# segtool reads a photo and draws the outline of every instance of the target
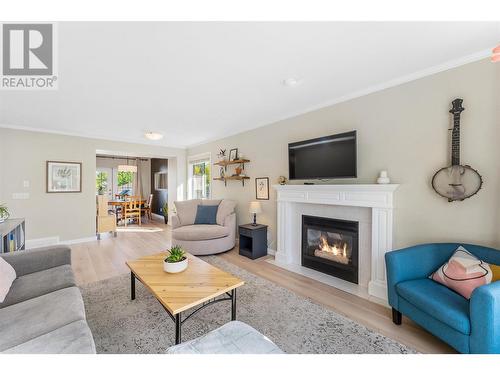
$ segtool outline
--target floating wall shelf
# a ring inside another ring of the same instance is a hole
[[[247,163],[251,161],[247,159],[236,159],[231,161],[227,160],[222,160],[214,163],[214,165],[224,167],[224,171],[227,172],[227,167],[230,165],[239,165],[244,171],[245,165],[245,163]],[[227,186],[227,181],[230,180],[234,180],[241,181],[243,186],[246,179],[247,180],[251,178],[247,176],[235,175],[237,174],[230,176],[223,176],[215,177],[214,180],[224,181],[225,186]],[[221,174],[223,174],[222,172],[221,170]]]

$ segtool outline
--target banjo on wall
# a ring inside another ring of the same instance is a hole
[[[474,195],[481,189],[483,181],[481,176],[478,171],[467,165],[460,165],[460,113],[465,110],[462,106],[463,99],[456,98],[452,103],[452,108],[449,112],[453,115],[453,123],[451,149],[451,166],[442,168],[435,173],[432,179],[432,187],[439,195],[447,198],[449,202],[456,201],[461,201]]]

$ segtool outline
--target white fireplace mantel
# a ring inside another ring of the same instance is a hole
[[[304,204],[359,207],[371,208],[371,275],[368,284],[368,294],[387,301],[387,293],[384,256],[386,252],[392,250],[393,232],[393,194],[399,185],[395,184],[386,184],[322,185],[272,185],[277,192],[277,220],[278,224],[277,233],[277,249],[275,259],[276,264],[284,266],[289,265],[300,267],[301,241],[300,237],[301,229],[300,210],[295,209]]]

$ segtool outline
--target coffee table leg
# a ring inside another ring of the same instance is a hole
[[[133,272],[131,272],[131,300],[135,300],[135,276]]]
[[[176,345],[181,343],[181,313],[179,313],[175,315],[175,343]]]
[[[236,289],[233,289],[231,296],[232,305],[231,312],[231,319],[232,321],[236,320]]]

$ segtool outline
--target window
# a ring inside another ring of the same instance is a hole
[[[188,163],[188,178],[189,186],[188,195],[189,199],[208,199],[211,195],[211,168],[210,153],[201,155],[190,157]]]
[[[133,186],[134,174],[133,172],[119,171],[117,173],[117,183],[118,189],[117,194],[121,194],[123,192],[127,191],[127,195],[133,195]]]

